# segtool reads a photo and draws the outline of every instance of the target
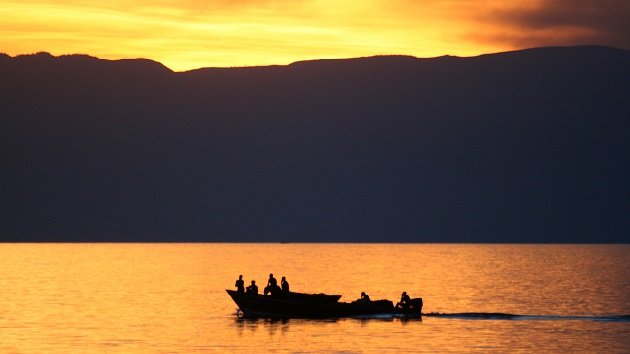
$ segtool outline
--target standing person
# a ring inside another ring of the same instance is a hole
[[[258,288],[256,284],[255,285],[255,280],[252,280],[251,283],[251,285],[246,288],[246,292],[244,293],[254,295],[258,295]]]
[[[243,278],[242,280],[243,275],[239,275],[239,279],[237,280],[236,280],[235,284],[238,293],[243,293],[245,292],[244,283]]]
[[[281,282],[281,288],[283,293],[288,294],[290,292],[289,288],[289,284],[285,277],[283,275]]]

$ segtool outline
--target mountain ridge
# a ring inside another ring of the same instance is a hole
[[[398,56],[300,62],[284,66],[236,68],[209,68],[177,73],[153,61],[106,61],[87,56],[20,58],[0,56],[0,142],[7,148],[1,157],[3,191],[0,206],[0,236],[3,241],[170,241],[457,242],[629,242],[630,226],[629,148],[630,134],[630,51],[600,47],[563,47],[535,49],[466,58],[416,59]]]
[[[531,53],[557,51],[578,50],[586,50],[605,51],[623,53],[628,53],[630,51],[616,47],[593,45],[583,45],[579,46],[559,46],[537,47],[468,56],[443,55],[434,57],[417,57],[410,55],[391,54],[387,55],[377,55],[347,58],[327,59],[313,59],[301,60],[286,64],[256,65],[225,67],[203,67],[180,71],[174,71],[158,61],[146,58],[135,58],[105,59],[86,54],[64,54],[55,56],[48,52],[43,51],[30,54],[20,54],[12,56],[8,54],[0,52],[0,56],[4,59],[21,60],[39,60],[37,59],[49,60],[84,59],[106,63],[143,62],[149,65],[156,65],[161,66],[173,73],[182,73],[193,72],[207,69],[212,70],[247,69],[288,67],[309,64],[340,62],[350,62],[384,60],[427,61],[458,59],[469,59],[506,56]]]

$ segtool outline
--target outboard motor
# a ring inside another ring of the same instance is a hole
[[[410,305],[409,309],[411,313],[416,314],[421,314],[423,305],[423,301],[422,298],[415,298],[410,300]]]

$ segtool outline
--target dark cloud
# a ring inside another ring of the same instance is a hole
[[[523,7],[517,7],[493,11],[488,17],[484,16],[484,21],[497,22],[511,30],[503,31],[496,35],[483,34],[481,40],[502,43],[509,43],[518,46],[598,44],[630,49],[630,0],[542,0],[537,6]]]

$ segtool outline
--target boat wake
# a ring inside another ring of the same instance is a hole
[[[584,321],[595,321],[618,322],[630,322],[630,315],[617,315],[595,316],[579,316],[557,315],[528,315],[520,314],[498,313],[487,313],[465,312],[463,313],[423,313],[422,316],[429,317],[451,318],[458,319],[483,320],[543,320]]]

